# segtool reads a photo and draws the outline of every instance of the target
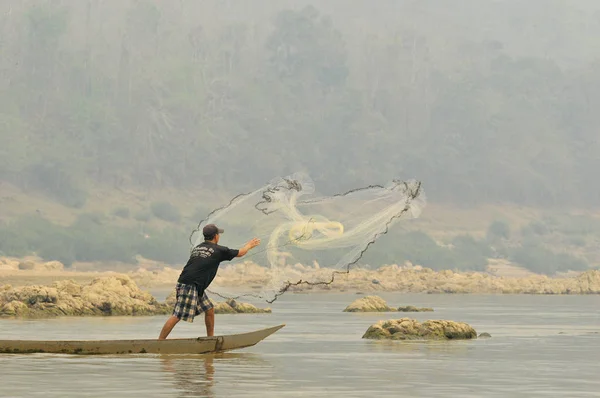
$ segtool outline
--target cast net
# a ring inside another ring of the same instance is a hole
[[[336,275],[347,273],[354,267],[360,266],[360,260],[380,236],[387,233],[400,218],[417,218],[426,203],[420,182],[415,180],[403,181],[393,180],[384,185],[373,185],[330,196],[319,195],[311,178],[303,173],[296,173],[288,176],[276,178],[253,192],[237,195],[226,205],[210,212],[191,234],[190,241],[192,248],[203,241],[202,227],[212,222],[225,231],[220,238],[219,244],[232,248],[239,248],[255,236],[261,239],[261,244],[250,251],[243,257],[221,263],[217,278],[209,288],[209,292],[224,298],[235,298],[252,297],[272,303],[285,292],[303,285],[329,285],[335,283]]]

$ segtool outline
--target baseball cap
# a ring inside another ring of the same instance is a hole
[[[225,233],[223,229],[219,228],[214,224],[209,224],[203,227],[203,234],[206,239],[212,239],[216,234],[220,234]]]

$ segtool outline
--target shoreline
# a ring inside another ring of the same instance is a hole
[[[330,285],[314,286],[303,284],[289,289],[288,293],[296,294],[355,293],[371,294],[381,292],[437,294],[503,295],[507,294],[528,295],[581,295],[600,294],[600,270],[591,270],[573,275],[551,277],[542,275],[512,276],[499,276],[482,272],[472,272],[436,271],[426,268],[415,267],[409,268],[391,265],[372,270],[358,269],[352,270],[347,274],[336,275],[334,283]],[[180,269],[163,267],[159,269],[138,268],[133,271],[118,272],[113,270],[107,271],[33,270],[0,270],[0,285],[22,286],[31,285],[48,285],[58,281],[71,280],[81,284],[90,282],[96,278],[123,275],[130,277],[141,289],[167,291],[174,288]],[[268,270],[250,262],[234,264],[220,270],[210,289],[217,292],[221,289],[226,289],[229,293],[257,291],[271,280]],[[284,280],[325,281],[330,280],[333,269],[306,267],[299,264],[284,268]]]

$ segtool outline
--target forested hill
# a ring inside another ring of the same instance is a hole
[[[121,261],[136,264],[136,255],[172,264],[185,263],[190,229],[212,209],[238,194],[295,171],[308,171],[321,193],[331,194],[396,178],[422,180],[429,204],[423,216],[407,230],[399,227],[382,238],[363,260],[370,266],[408,261],[436,269],[485,270],[491,257],[546,274],[599,266],[600,219],[593,216],[600,194],[596,173],[600,168],[600,2],[596,0],[325,0],[198,1],[194,0],[24,0],[0,2],[0,256],[36,255],[66,263]]]
[[[266,0],[260,2],[212,1],[124,1],[72,0],[56,1],[22,0],[0,4],[0,179],[74,203],[84,201],[86,186],[101,184],[111,187],[142,186],[149,189],[196,187],[236,193],[296,170],[307,170],[326,194],[399,177],[423,180],[430,201],[459,203],[510,202],[532,205],[596,205],[600,194],[596,173],[600,168],[599,124],[600,120],[600,2],[564,0],[364,1],[329,0],[325,2]]]

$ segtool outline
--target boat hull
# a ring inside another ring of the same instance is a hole
[[[157,340],[157,339],[119,340],[81,340],[77,341],[29,340],[0,340],[0,353],[22,354],[29,353],[49,353],[87,355],[118,355],[141,354],[201,354],[228,351],[253,346],[285,326],[283,324],[277,326],[245,333],[219,336],[192,338]]]

